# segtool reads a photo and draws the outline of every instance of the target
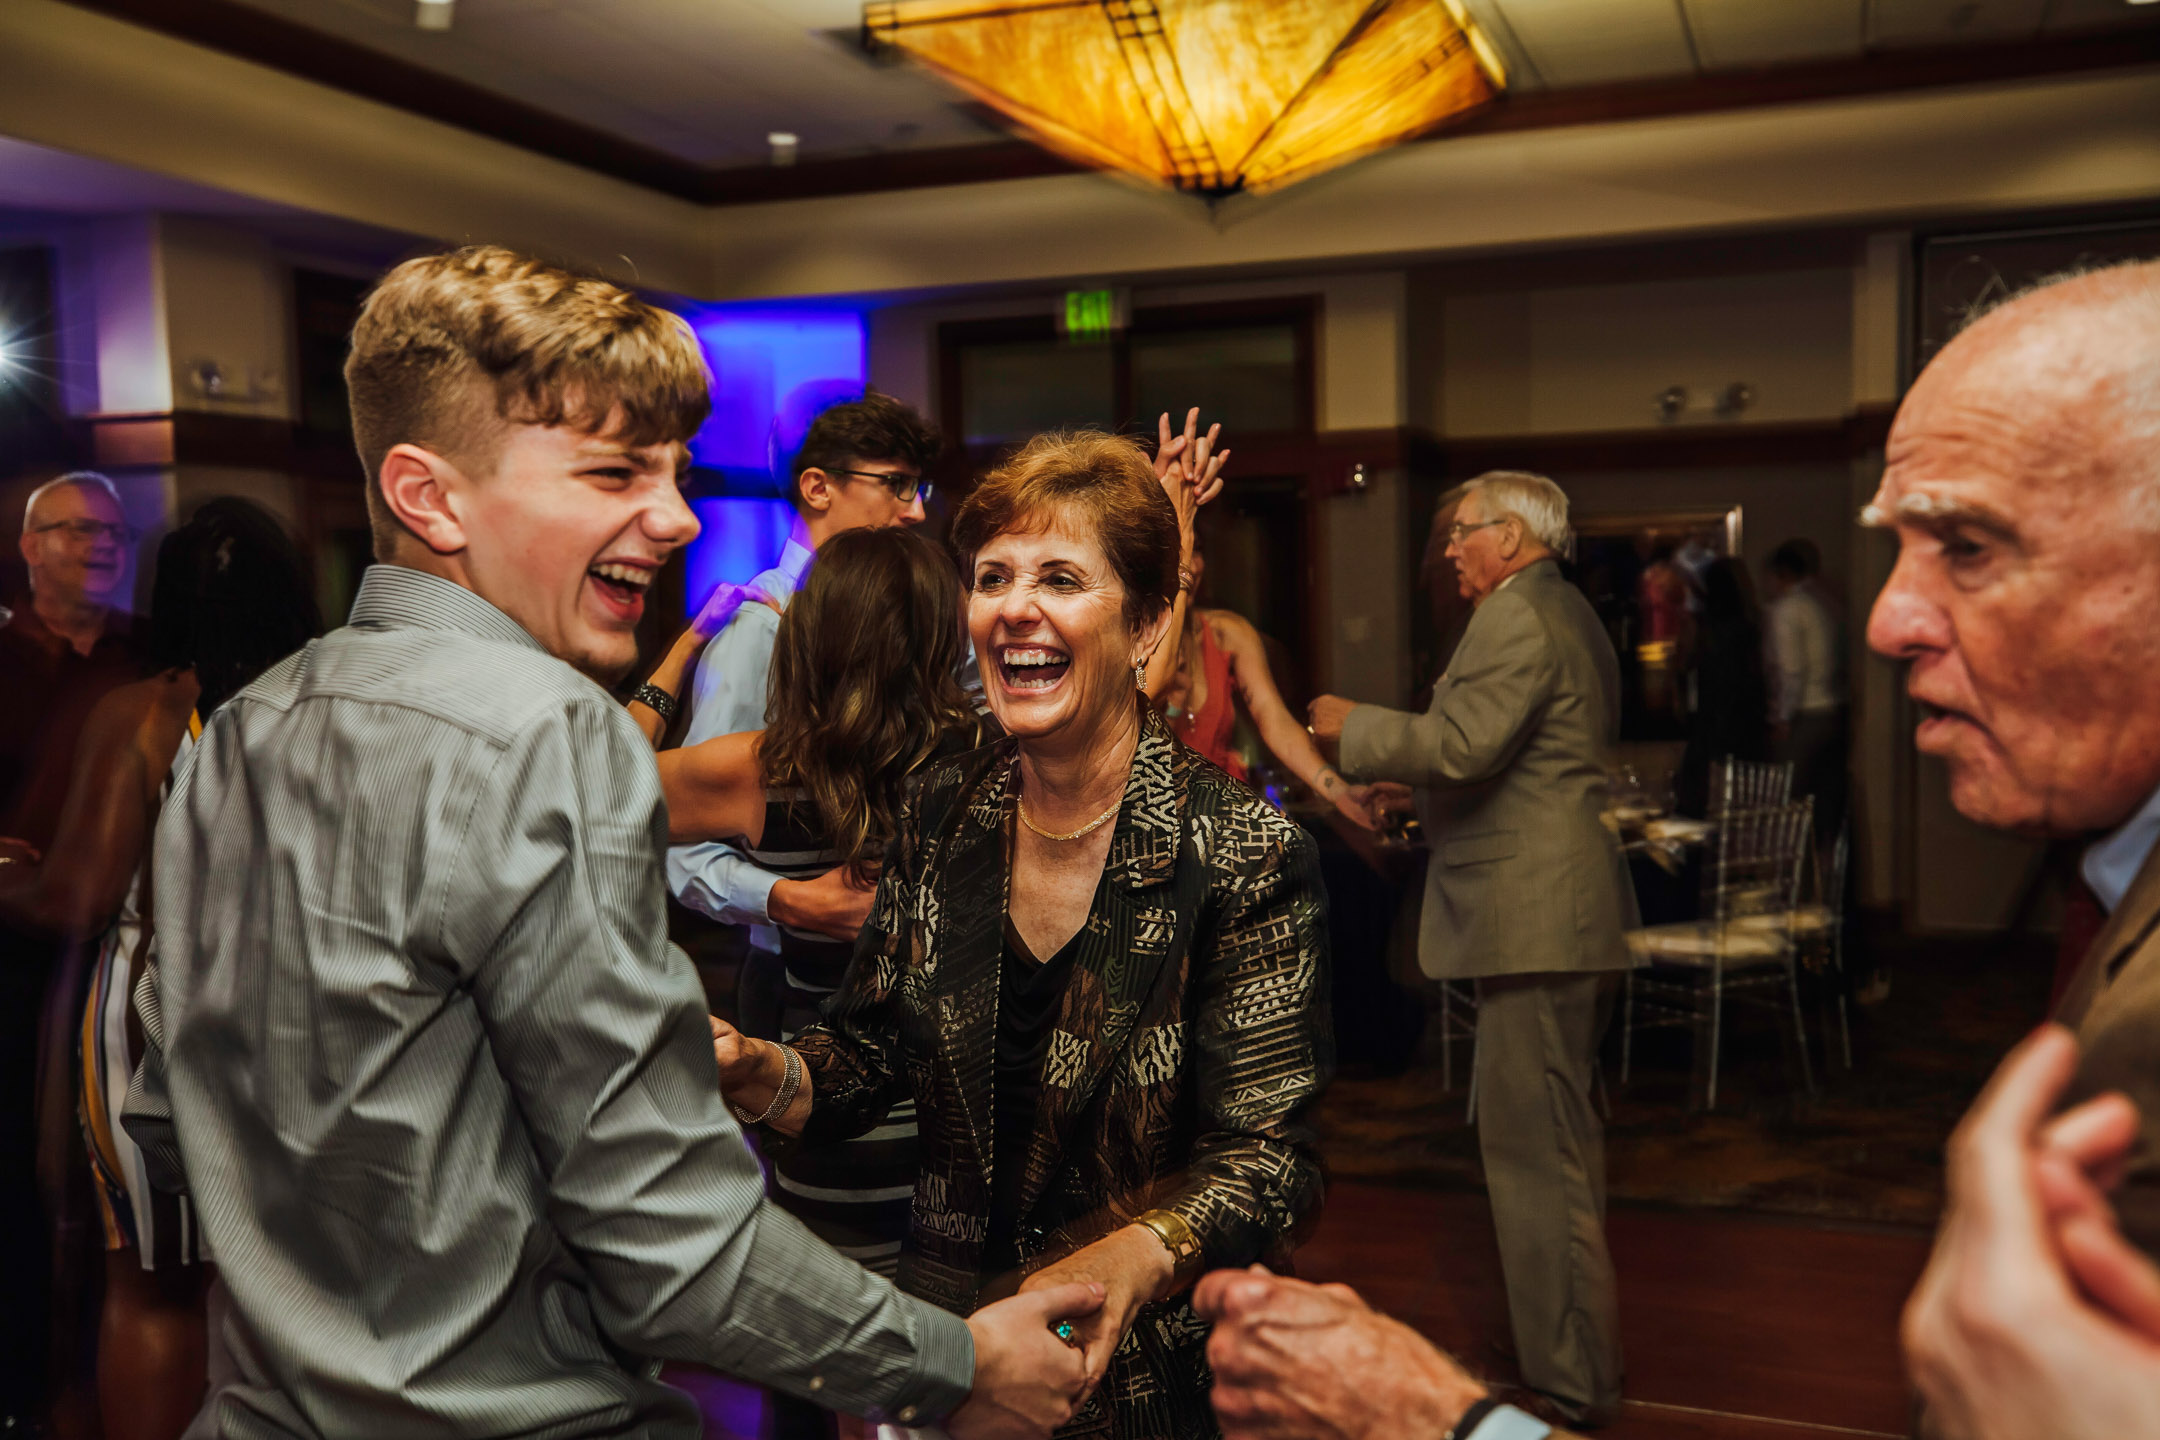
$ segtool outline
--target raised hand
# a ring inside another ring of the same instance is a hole
[[[2050,1115],[2076,1070],[2078,1050],[2068,1031],[2047,1025],[2011,1052],[1952,1138],[1949,1148],[1949,1202],[1929,1265],[1904,1312],[1902,1336],[1911,1377],[1929,1403],[1934,1433],[1952,1440],[2012,1440],[2044,1434],[2054,1440],[2151,1440],[2160,1434],[2160,1352],[2147,1327],[2160,1321],[2160,1273],[2120,1238],[2100,1190],[2128,1147],[2136,1114],[2121,1097],[2104,1097],[2050,1122]]]
[[[976,1351],[975,1381],[968,1398],[945,1422],[952,1440],[1046,1440],[1049,1432],[1068,1422],[1086,1396],[1089,1385],[1083,1351],[1060,1340],[1050,1328],[1062,1320],[1084,1321],[1102,1307],[1105,1292],[1101,1284],[1069,1283],[1023,1293],[981,1308],[967,1319]]]
[[[1177,512],[1181,529],[1189,532],[1194,512],[1220,494],[1223,483],[1220,473],[1231,452],[1215,449],[1221,433],[1220,423],[1211,426],[1203,436],[1198,429],[1200,410],[1195,406],[1188,411],[1182,433],[1173,434],[1168,411],[1159,416],[1155,472]]]

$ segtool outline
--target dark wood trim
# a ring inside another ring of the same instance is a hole
[[[1490,469],[1517,468],[1562,475],[1572,471],[1675,469],[1792,463],[1843,462],[1883,447],[1895,407],[1869,407],[1841,419],[1809,422],[1699,424],[1652,430],[1455,438],[1440,442],[1446,473],[1453,480],[1467,479]]]
[[[718,206],[994,181],[1079,172],[1084,167],[1022,139],[801,161],[792,166],[710,167],[254,8],[238,0],[69,0],[76,5],[678,198]],[[1911,90],[2160,64],[2160,26],[2130,30],[1989,44],[1875,51],[1861,57],[1645,82],[1510,94],[1438,128],[1426,140],[1752,108]]]
[[[1539,91],[1516,91],[1443,127],[1430,138],[1529,130],[1755,108],[1949,86],[1978,84],[2160,63],[2160,26],[1983,44],[1874,50],[1857,59],[1838,59],[1744,70],[1724,71],[1685,78]]]
[[[1310,436],[1316,429],[1319,297],[1308,295],[1283,296],[1150,307],[1133,312],[1128,328],[1105,342],[1113,346],[1114,408],[1130,416],[1134,407],[1129,337],[1227,328],[1289,325],[1293,329],[1296,372],[1292,383],[1300,404],[1289,429],[1266,436],[1269,442],[1285,437]],[[1039,313],[944,321],[937,326],[937,416],[952,449],[963,450],[977,474],[1009,445],[967,446],[961,409],[960,352],[966,345],[1050,341],[1056,337],[1055,319],[1047,313]],[[1132,423],[1153,438],[1152,417],[1133,417]],[[1242,459],[1256,437],[1247,436],[1238,441]],[[940,483],[952,483],[957,476],[947,475]]]
[[[349,442],[324,440],[284,420],[189,411],[87,415],[80,422],[90,463],[101,469],[164,468],[179,465],[206,465],[274,471],[360,490],[363,471]]]

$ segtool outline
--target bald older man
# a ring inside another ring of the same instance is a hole
[[[2110,916],[2057,1013],[2077,1033],[2085,1052],[2072,1097],[2122,1088],[2150,1115],[2160,1110],[2160,864],[2151,863],[2160,829],[2160,264],[2103,271],[2043,287],[1989,314],[1958,336],[1917,379],[1890,433],[1884,479],[1862,522],[1895,529],[1900,558],[1868,622],[1870,647],[1909,666],[1908,692],[1921,708],[1917,748],[1946,762],[1954,806],[1977,823],[2032,836],[2093,839],[2082,872]],[[2140,1147],[2121,1201],[2125,1228],[2147,1251],[2160,1251],[2160,1170],[2150,1142]]]

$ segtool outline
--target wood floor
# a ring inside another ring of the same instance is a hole
[[[1614,1208],[1607,1229],[1619,1278],[1628,1399],[1621,1420],[1600,1434],[1616,1440],[1804,1440],[1841,1435],[1905,1437],[1909,1430],[1909,1401],[1896,1346],[1897,1315],[1925,1260],[1929,1237],[1916,1231],[1838,1226],[1725,1212]],[[1349,1283],[1377,1307],[1406,1320],[1487,1377],[1514,1379],[1513,1366],[1493,1342],[1507,1335],[1505,1301],[1488,1207],[1481,1194],[1337,1183],[1316,1236],[1298,1255],[1305,1278]]]
[[[1821,1440],[1841,1436],[1906,1437],[1910,1405],[1896,1347],[1896,1317],[1925,1260],[1929,1238],[1920,1232],[1760,1217],[1733,1212],[1615,1207],[1608,1217],[1608,1233],[1619,1278],[1628,1394],[1621,1419],[1598,1434],[1606,1440]],[[1516,1380],[1512,1363],[1494,1343],[1508,1334],[1504,1292],[1488,1206],[1482,1194],[1342,1182],[1332,1185],[1322,1223],[1297,1260],[1304,1278],[1349,1283],[1377,1307],[1407,1321],[1488,1379]],[[760,1391],[710,1374],[672,1369],[667,1378],[698,1396],[709,1440],[771,1440],[772,1426]]]

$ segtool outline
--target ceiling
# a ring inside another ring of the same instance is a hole
[[[458,0],[448,32],[421,31],[414,22],[415,0],[74,0],[82,4],[695,198],[719,201],[798,193],[827,165],[825,192],[970,177],[969,163],[1012,175],[1066,167],[1023,158],[1003,132],[927,73],[871,60],[859,46],[859,0]],[[1681,84],[1786,66],[1827,73],[1921,52],[2012,53],[2103,31],[2135,30],[2160,43],[2160,3],[2119,0],[1463,0],[1507,59],[1517,101],[1641,82]],[[767,135],[779,130],[800,136],[797,185],[772,169]],[[863,162],[912,163],[917,179],[879,179]],[[1265,5],[1270,0],[1159,0],[1167,13],[1184,4]],[[2159,43],[2130,58],[2160,61]],[[717,175],[751,182],[713,185]]]

